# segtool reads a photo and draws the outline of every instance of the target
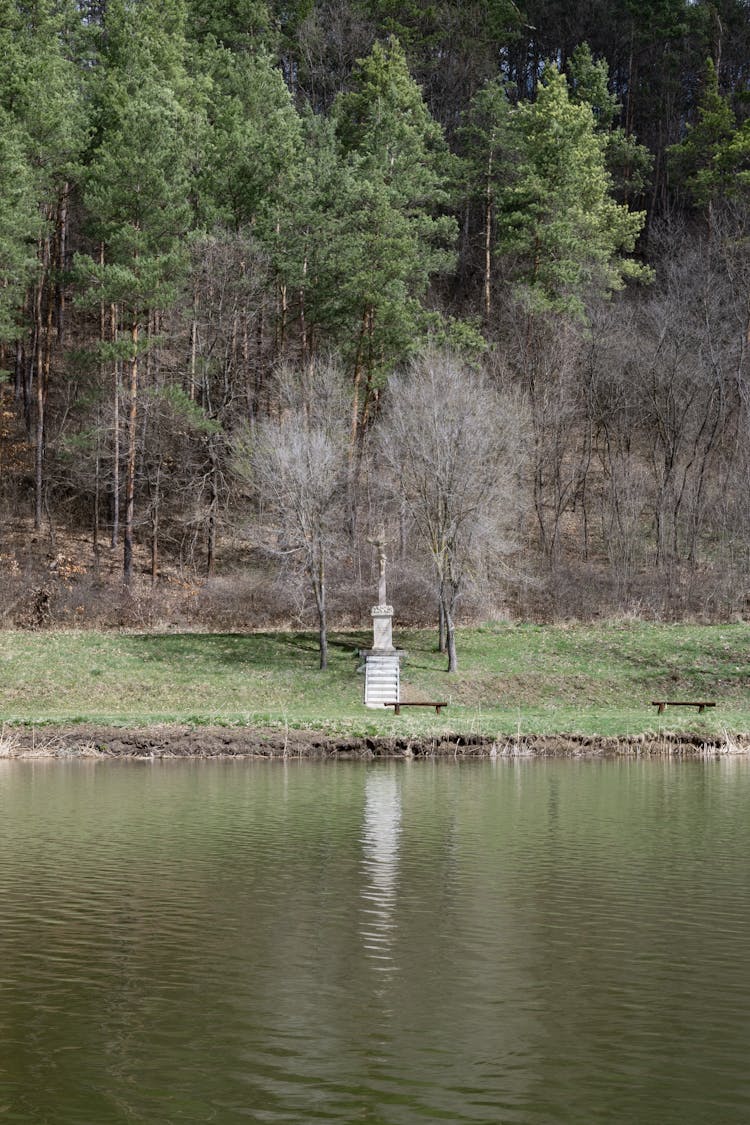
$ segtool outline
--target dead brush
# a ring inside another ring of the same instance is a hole
[[[729,730],[725,728],[722,733],[721,742],[717,748],[719,753],[728,755],[739,754],[748,754],[750,747]]]
[[[65,740],[58,736],[49,736],[37,738],[35,731],[31,731],[30,742],[29,735],[3,727],[0,731],[0,759],[31,759],[73,757],[101,757],[101,750],[93,741],[85,741],[73,747],[67,744]]]
[[[7,759],[17,757],[19,752],[19,739],[3,727],[0,731],[0,759]]]
[[[51,738],[43,738],[38,741],[33,730],[31,734],[31,745],[29,745],[28,736],[24,737],[21,733],[3,727],[0,731],[0,759],[11,759],[49,757],[54,756],[58,748],[59,739]]]

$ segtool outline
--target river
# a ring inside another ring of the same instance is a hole
[[[750,1121],[750,760],[738,757],[704,761],[659,760],[336,763],[168,762],[164,763],[0,762],[0,1120],[28,1125],[87,1125],[256,1122],[483,1123],[490,1125],[740,1125]]]

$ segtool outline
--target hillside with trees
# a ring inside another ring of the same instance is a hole
[[[359,624],[372,601],[375,534],[387,529],[390,594],[404,623],[439,623],[441,643],[452,649],[455,620],[497,615],[542,620],[619,615],[722,620],[743,615],[750,604],[750,301],[750,6],[743,0],[589,0],[469,0],[292,0],[2,0],[0,122],[0,619],[5,625],[198,624],[219,628],[314,622],[324,644],[329,621]]]

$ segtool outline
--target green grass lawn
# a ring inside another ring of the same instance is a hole
[[[334,632],[330,639],[330,670],[322,674],[317,668],[316,636],[308,633],[216,634],[147,634],[76,632],[0,632],[0,724],[86,723],[143,726],[155,723],[232,724],[307,728],[341,734],[441,733],[538,734],[568,733],[623,735],[664,730],[714,733],[750,731],[750,625],[701,626],[616,624],[589,626],[490,625],[459,631],[459,674],[448,676],[432,631],[398,630],[394,641],[409,653],[401,675],[404,699],[447,699],[451,706],[439,716],[421,708],[395,715],[362,707],[363,677],[357,674],[357,649],[369,645],[368,633]],[[718,707],[701,715],[691,709],[669,709],[659,717],[650,699],[714,699]]]

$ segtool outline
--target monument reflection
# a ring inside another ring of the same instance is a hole
[[[394,772],[382,773],[377,770],[370,770],[366,779],[362,841],[363,861],[363,880],[360,894],[363,901],[360,931],[366,955],[372,960],[376,969],[383,972],[393,971],[392,943],[396,926],[394,917],[397,903],[399,854],[402,825],[402,807],[399,777]]]

